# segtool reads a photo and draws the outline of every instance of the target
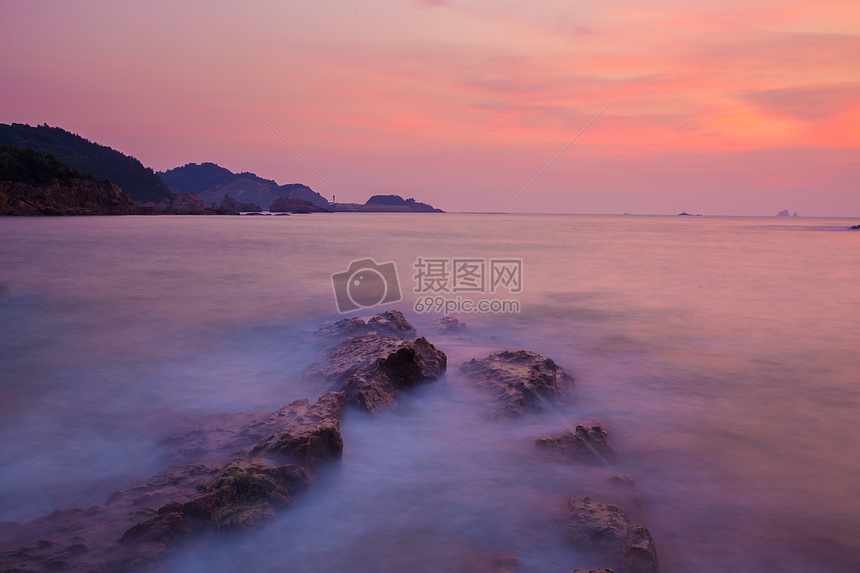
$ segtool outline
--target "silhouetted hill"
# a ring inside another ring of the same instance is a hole
[[[90,141],[82,137],[59,128],[45,125],[34,127],[24,124],[0,124],[0,144],[30,149],[53,156],[72,169],[84,173],[90,172],[96,179],[106,179],[120,187],[127,197],[138,203],[153,202],[170,202],[173,195],[168,187],[153,170],[144,166],[136,159],[113,149]]]
[[[98,181],[89,173],[83,175],[52,156],[29,149],[0,145],[0,215],[114,215],[143,213],[143,209],[127,198],[117,186],[107,181]]]
[[[198,164],[192,163],[163,172],[157,173],[173,192],[177,193],[190,190],[198,194],[216,186],[229,184],[238,179],[245,178],[269,186],[278,186],[275,181],[263,179],[252,173],[246,172],[236,174],[225,168],[210,162]]]
[[[207,162],[200,164],[191,163],[163,172],[159,172],[160,176],[174,192],[192,191],[207,204],[221,203],[228,194],[239,202],[258,204],[267,210],[277,200],[282,197],[302,199],[320,207],[328,207],[329,203],[324,197],[306,185],[297,183],[278,185],[275,181],[262,178],[253,173],[247,172],[235,173],[216,164]]]

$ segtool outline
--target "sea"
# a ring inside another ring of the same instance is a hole
[[[323,388],[302,374],[324,349],[316,330],[339,319],[398,309],[449,359],[447,375],[400,394],[396,405],[378,417],[350,408],[342,420],[344,459],[323,467],[307,491],[265,527],[231,535],[202,535],[176,548],[161,566],[166,571],[479,571],[495,558],[515,557],[515,571],[557,573],[606,565],[571,546],[564,539],[564,503],[575,495],[620,505],[654,537],[661,572],[860,572],[860,233],[849,219],[649,216],[338,213],[286,216],[156,216],[0,218],[0,521],[26,522],[60,509],[104,504],[109,494],[163,470],[171,448],[162,440],[181,424],[211,413],[273,411],[299,398],[313,399]],[[568,397],[554,408],[517,419],[495,419],[490,398],[459,372],[459,364],[495,351],[527,349],[551,358],[576,379]],[[534,447],[536,438],[557,435],[584,421],[606,428],[616,455],[606,464],[566,458]],[[365,275],[384,285],[376,297],[346,291]],[[466,326],[460,332],[447,332],[440,322],[447,312]],[[614,472],[635,479],[636,491],[618,487]],[[485,300],[483,313],[461,303]],[[332,274],[351,280],[333,287]]]

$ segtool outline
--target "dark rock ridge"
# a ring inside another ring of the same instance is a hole
[[[520,350],[514,352],[506,351],[494,353],[482,359],[473,359],[460,365],[460,370],[479,385],[492,393],[498,402],[497,415],[521,416],[529,411],[543,409],[543,403],[540,397],[551,403],[561,400],[565,390],[575,380],[552,360],[531,351]]]
[[[362,318],[344,319],[319,331],[322,335],[336,338],[325,357],[309,370],[309,375],[320,377],[336,387],[340,387],[350,402],[374,414],[378,414],[396,402],[396,392],[425,382],[435,380],[445,373],[447,366],[447,356],[423,337],[415,338],[416,330],[399,311],[386,311],[365,322]]]
[[[568,540],[574,547],[604,557],[624,573],[658,573],[659,569],[655,547],[649,531],[642,525],[630,525],[628,516],[622,509],[615,505],[592,502],[589,497],[576,497],[568,500],[568,514],[565,533]]]
[[[330,212],[330,210],[316,205],[309,201],[303,199],[290,197],[282,197],[273,202],[269,208],[270,212],[307,213]]]
[[[91,175],[74,171],[54,157],[32,150],[0,145],[0,215],[117,215],[140,214],[144,211],[122,193],[121,189],[107,181],[98,181]]]
[[[301,399],[273,413],[217,415],[197,419],[192,428],[167,438],[163,444],[177,451],[178,457],[197,461],[177,465],[148,479],[111,494],[105,505],[57,512],[27,524],[0,529],[0,571],[39,571],[53,569],[72,571],[133,571],[151,563],[175,545],[201,531],[225,531],[259,526],[274,516],[275,510],[292,505],[292,496],[306,487],[311,477],[324,461],[340,459],[343,446],[338,423],[346,400],[342,393],[330,392],[313,405]]]
[[[158,203],[169,203],[173,194],[166,184],[157,176],[153,170],[144,166],[136,159],[113,149],[90,141],[82,137],[59,128],[46,125],[34,127],[24,124],[0,124],[0,144],[30,149],[53,156],[73,170],[83,173],[91,173],[95,179],[108,180],[119,187],[128,198],[140,205],[147,202]]]
[[[852,230],[860,230],[860,224],[849,227]]]
[[[220,205],[220,209],[221,209],[236,213],[241,212],[262,212],[262,208],[258,205],[254,203],[247,203],[241,202],[233,198],[228,194],[226,194]]]
[[[789,217],[790,215],[789,211],[787,210],[781,210],[777,215],[777,217]]]
[[[608,432],[599,425],[578,424],[575,429],[575,433],[567,433],[559,436],[538,438],[535,445],[573,457],[579,460],[599,462],[600,461],[595,452],[605,459],[614,459],[615,455],[609,441]]]

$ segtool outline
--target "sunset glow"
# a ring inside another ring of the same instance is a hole
[[[26,2],[15,0],[0,5],[0,122],[56,125],[134,156],[159,171],[191,162],[211,161],[235,171],[251,171],[280,183],[305,182],[324,195],[332,194],[241,102],[242,96],[348,200],[363,201],[373,193],[400,193],[451,211],[499,211],[617,95],[619,100],[511,210],[527,212],[615,212],[773,215],[782,209],[823,216],[860,216],[860,6],[856,2],[740,1],[576,3],[549,1],[534,3],[427,0],[295,3],[257,0],[250,2]]]

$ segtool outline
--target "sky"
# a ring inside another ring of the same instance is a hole
[[[855,0],[688,0],[682,1],[500,0],[323,0],[296,2],[289,0],[204,1],[0,0],[0,122],[56,125],[133,156],[157,171],[207,161],[284,183],[303,182],[329,198],[334,194],[256,115],[252,108],[323,177],[343,201],[364,202],[370,195],[397,193],[449,211],[501,211],[577,137],[576,141],[510,206],[510,212],[773,215],[784,208],[804,216],[860,216],[860,4]]]

